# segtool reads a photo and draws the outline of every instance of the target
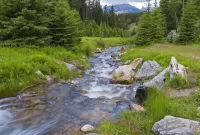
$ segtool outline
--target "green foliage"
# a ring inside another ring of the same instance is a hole
[[[180,89],[184,89],[189,87],[189,82],[188,82],[180,75],[175,76],[175,77],[170,80],[170,74],[168,74],[170,73],[166,74],[166,84],[172,88],[179,90]]]
[[[179,35],[178,34],[176,31],[177,30],[171,30],[167,37],[168,42],[170,43],[174,43],[174,44],[178,42]]]
[[[151,130],[153,125],[158,121],[163,118],[167,115],[173,115],[171,116],[186,118],[191,119],[195,119],[195,120],[199,118],[198,111],[196,108],[194,100],[190,102],[189,102],[185,99],[180,100],[174,99],[167,97],[160,91],[152,89],[150,89],[149,92],[148,98],[144,103],[145,111],[141,112],[134,112],[136,113],[130,112],[125,112],[121,117],[118,123],[110,123],[106,122],[101,124],[100,127],[100,133],[104,134],[121,135],[125,134],[128,135],[132,135],[135,133],[142,134],[146,135],[153,134]]]
[[[1,21],[0,30],[0,39],[8,43],[2,45],[14,46],[18,47],[19,46],[36,45],[40,46],[53,45],[60,45],[67,46],[71,45],[80,41],[80,20],[78,15],[75,11],[71,10],[65,0],[50,1],[42,0],[28,0],[12,1],[2,0],[1,2],[0,17]]]
[[[115,28],[109,27],[107,24],[103,23],[99,24],[101,25],[96,24],[96,22],[94,21],[90,21],[85,23],[84,22],[85,34],[86,36],[93,37],[123,37],[124,35],[124,30],[120,28],[114,27]]]
[[[143,15],[140,19],[139,25],[138,27],[136,41],[136,45],[150,45],[152,43],[162,42],[163,38],[164,38],[163,23],[163,19],[162,15],[160,11],[160,9],[157,9],[153,12],[148,12],[144,14]]]
[[[150,31],[151,23],[151,17],[150,13],[144,13],[140,19],[138,28],[137,32],[139,33],[137,33],[136,42],[137,45],[147,45],[151,44],[151,29]]]
[[[183,0],[161,0],[160,3],[161,10],[164,16],[165,20],[165,34],[167,35],[172,30],[178,30],[178,25],[182,14],[182,10],[184,3],[183,5]]]
[[[195,35],[196,37],[195,30],[195,25],[197,22],[197,17],[196,8],[193,2],[189,1],[188,1],[186,5],[186,6],[183,11],[183,15],[181,19],[180,28],[180,33],[179,42],[183,44],[186,44],[191,43],[195,41]]]

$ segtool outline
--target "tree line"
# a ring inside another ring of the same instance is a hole
[[[122,14],[116,15],[114,10],[114,6],[109,6],[105,5],[104,7],[101,6],[100,1],[101,0],[68,0],[69,4],[72,9],[76,9],[79,13],[86,29],[85,30],[85,35],[88,36],[101,36],[105,37],[116,36],[122,36],[126,35],[124,30],[127,29],[129,24],[134,22],[137,23],[141,14],[142,13],[136,13]]]
[[[147,4],[148,6],[147,10],[144,14],[140,19],[138,28],[137,33],[136,44],[141,45],[146,45],[157,42],[163,42],[165,36],[169,42],[172,43],[178,43],[185,44],[196,43],[200,42],[200,0],[161,0],[160,2],[160,6],[158,9],[157,4],[154,5],[156,10],[152,11],[149,9],[153,6],[151,6],[152,0],[147,0]],[[158,1],[155,0],[154,4]]]
[[[1,0],[0,3],[0,41],[4,41],[4,46],[19,46],[30,45],[47,46],[45,45],[54,46],[61,45],[70,47],[75,43],[80,42],[82,34],[81,25],[81,20],[78,13],[74,10],[71,10],[66,0],[7,0]]]

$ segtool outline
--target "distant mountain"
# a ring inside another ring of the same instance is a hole
[[[136,7],[129,4],[120,4],[118,5],[114,5],[114,9],[116,14],[129,13],[135,13],[142,12],[144,11]],[[111,8],[111,6],[108,6],[108,10],[112,9]]]

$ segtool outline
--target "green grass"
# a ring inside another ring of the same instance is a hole
[[[162,119],[167,115],[173,115],[171,116],[186,118],[196,120],[200,120],[200,111],[197,110],[197,108],[200,104],[200,93],[199,91],[190,97],[184,98],[171,98],[166,96],[164,91],[154,90],[149,90],[149,94],[148,98],[143,104],[145,111],[141,112],[127,112],[123,113],[119,121],[117,122],[103,122],[100,126],[99,130],[100,134],[105,135],[129,135],[140,134],[149,135],[153,134],[151,130],[154,124],[158,121]],[[129,60],[133,60],[136,58],[144,58],[144,60],[155,60],[164,68],[168,67],[172,56],[175,56],[180,64],[182,64],[187,67],[189,67],[188,73],[188,77],[196,81],[194,85],[200,85],[200,74],[199,76],[200,70],[200,46],[196,45],[185,46],[175,45],[157,45],[153,46],[143,47],[138,47],[131,49],[122,57],[123,61]],[[178,89],[183,88],[190,87],[190,84],[188,84],[178,76],[171,81],[168,80],[170,86]],[[196,75],[193,77],[194,73]]]
[[[0,50],[0,97],[14,96],[21,90],[36,83],[40,82],[43,78],[37,76],[35,72],[39,70],[45,75],[53,75],[58,79],[62,79],[67,80],[77,75],[77,73],[70,73],[66,67],[59,61],[63,61],[69,63],[70,63],[74,60],[78,60],[83,64],[78,68],[83,69],[87,68],[87,64],[83,57],[84,56],[89,56],[97,49],[95,48],[100,48],[104,49],[106,47],[118,45],[124,45],[131,44],[134,39],[132,38],[122,38],[118,37],[114,38],[97,38],[83,37],[81,43],[77,45],[73,48],[69,50],[69,49],[62,47],[44,47],[40,48],[32,46],[29,48],[9,48],[1,47]]]
[[[194,72],[200,73],[200,61],[198,58],[200,55],[200,47],[194,46],[184,46],[166,45],[155,45],[157,46],[152,46],[145,48],[138,48],[140,47],[134,48],[132,49],[125,54],[122,59],[124,60],[122,61],[131,60],[135,60],[133,59],[140,57],[145,59],[143,60],[153,60],[157,61],[160,65],[164,67],[164,68],[169,66],[169,62],[170,62],[172,56],[175,56],[177,60],[180,64],[182,64],[187,67],[188,67]],[[185,53],[186,52],[188,53]]]
[[[149,94],[148,98],[144,103],[145,111],[141,112],[127,112],[123,113],[119,121],[114,123],[108,122],[104,122],[100,125],[99,132],[103,135],[132,135],[136,134],[149,135],[153,134],[151,130],[154,124],[158,121],[162,119],[167,115],[172,115],[172,116],[185,118],[197,120],[200,118],[199,112],[196,108],[197,104],[197,99],[200,100],[197,98],[191,98],[191,100],[185,99],[175,99],[167,97],[160,91],[151,89],[150,91],[149,89]],[[195,97],[199,97],[200,93],[196,96],[195,94]]]
[[[78,74],[76,73],[70,73],[63,63],[62,65],[59,61],[70,62],[74,60],[80,60],[80,61],[86,69],[86,67],[87,63],[81,57],[81,55],[79,56],[69,51],[62,47],[55,47],[33,48],[5,48],[1,47],[0,50],[0,97],[13,96],[15,96],[20,90],[40,81],[44,78],[42,78],[36,75],[35,71],[39,70],[45,75],[52,75],[56,77],[58,79],[63,79],[67,80],[76,75]]]

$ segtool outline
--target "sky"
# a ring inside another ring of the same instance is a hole
[[[145,4],[146,0],[101,0],[101,4],[104,5],[108,4],[106,5],[112,5],[121,4],[128,3],[132,5],[133,6],[140,8],[145,7]]]

